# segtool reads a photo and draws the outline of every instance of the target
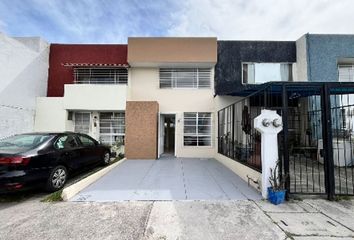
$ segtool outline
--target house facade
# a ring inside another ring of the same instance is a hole
[[[36,118],[34,127],[36,131],[73,131],[85,133],[102,142],[111,145],[116,142],[124,142],[125,128],[125,108],[128,91],[128,80],[127,45],[76,45],[52,44],[50,48],[48,79],[47,96],[37,98]]]
[[[260,185],[261,165],[260,137],[253,127],[253,119],[265,108],[272,109],[282,116],[287,133],[279,138],[287,144],[280,145],[280,158],[294,166],[305,163],[321,162],[326,135],[322,124],[325,104],[324,89],[331,83],[350,85],[354,80],[354,35],[328,35],[306,34],[295,41],[219,41],[215,38],[160,38],[140,37],[128,38],[128,44],[54,44],[48,45],[41,41],[27,49],[32,40],[12,39],[19,46],[6,54],[20,57],[24,51],[38,62],[30,69],[36,69],[36,74],[23,74],[34,77],[24,80],[14,78],[17,85],[26,86],[27,82],[36,82],[41,90],[26,98],[23,105],[32,104],[32,113],[23,117],[25,125],[31,128],[10,130],[9,124],[15,126],[8,117],[1,133],[5,136],[15,133],[30,131],[73,131],[85,133],[107,145],[123,145],[126,157],[130,159],[157,159],[166,155],[179,157],[216,158],[252,185]],[[350,89],[336,85],[329,93],[329,104],[333,136],[343,146],[351,146],[349,140],[343,140],[353,129],[353,101]],[[325,179],[320,178],[318,182],[312,182],[313,190],[322,193]],[[12,79],[7,69],[5,78]],[[15,97],[11,104],[22,98]],[[336,159],[343,155],[339,150]],[[307,183],[313,175],[308,174]],[[319,171],[323,176],[324,166]],[[347,92],[343,101],[344,88]],[[332,149],[343,149],[337,146]],[[285,151],[289,153],[286,158]],[[297,176],[295,172],[292,179]]]
[[[218,41],[218,62],[215,69],[216,110],[218,117],[218,152],[216,156],[221,155],[244,165],[259,172],[262,171],[261,164],[261,139],[259,133],[254,129],[253,122],[254,118],[260,114],[262,109],[272,109],[282,116],[283,124],[283,131],[278,135],[279,158],[282,170],[288,176],[286,186],[289,193],[312,194],[326,195],[331,199],[336,195],[354,195],[354,190],[352,186],[354,181],[352,176],[354,163],[353,159],[354,151],[353,145],[354,115],[354,90],[353,79],[354,39],[352,35],[329,35],[307,34],[296,41],[285,42],[239,41]],[[234,172],[240,172],[241,166],[236,166]],[[251,181],[255,180],[247,174]],[[238,175],[245,176],[242,172]]]
[[[77,131],[86,133],[106,144],[112,145],[118,141],[125,145],[125,153],[128,158],[156,159],[165,153],[180,157],[207,157],[214,154],[216,145],[214,106],[214,88],[213,83],[217,52],[217,43],[216,38],[128,38],[128,45],[67,45],[51,44],[47,97],[37,98],[37,108],[35,126],[35,131]]]

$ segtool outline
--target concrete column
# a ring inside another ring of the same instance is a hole
[[[262,194],[263,198],[267,198],[267,188],[270,187],[269,179],[270,175],[270,168],[275,168],[278,157],[278,144],[277,137],[278,133],[282,130],[282,120],[280,116],[275,111],[269,110],[262,110],[260,115],[254,119],[254,123],[255,129],[261,133],[261,150],[262,172]]]

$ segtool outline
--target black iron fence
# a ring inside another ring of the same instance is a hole
[[[286,183],[286,187],[289,193],[300,194],[324,194],[330,199],[337,195],[354,195],[354,108],[354,83],[294,83],[270,83],[265,85],[263,89],[256,91],[252,94],[219,111],[218,115],[219,125],[218,152],[257,170],[261,172],[261,149],[260,136],[254,128],[253,123],[254,118],[259,115],[262,109],[276,110],[283,118],[283,131],[278,135],[279,149],[279,157],[282,161],[281,170],[289,176]]]
[[[254,129],[254,118],[260,114],[262,109],[273,109],[280,112],[281,108],[281,100],[280,96],[272,96],[271,93],[272,86],[270,86],[265,89],[260,90],[246,97],[242,98],[237,102],[222,109],[218,112],[218,152],[226,156],[252,168],[258,171],[261,171],[261,136],[259,132]]]

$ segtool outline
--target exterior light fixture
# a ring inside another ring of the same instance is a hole
[[[280,120],[280,119],[277,118],[272,121],[273,126],[277,128],[281,126],[282,126],[282,124]]]
[[[95,116],[94,115],[93,120],[94,127],[97,127],[97,116]]]
[[[270,127],[268,126],[272,123],[271,122],[270,120],[265,118],[265,119],[262,120],[262,125],[265,127]]]

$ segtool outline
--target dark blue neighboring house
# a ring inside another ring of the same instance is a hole
[[[305,34],[296,41],[218,41],[218,59],[215,69],[215,96],[220,105],[218,112],[218,153],[241,163],[256,170],[261,171],[261,159],[260,134],[254,130],[253,123],[254,118],[259,115],[262,109],[272,109],[282,116],[283,122],[283,131],[278,135],[279,143],[279,158],[282,164],[283,171],[289,176],[286,182],[287,193],[313,194],[326,195],[330,200],[335,195],[354,195],[354,39],[354,35]]]

